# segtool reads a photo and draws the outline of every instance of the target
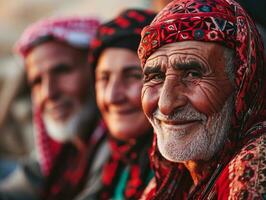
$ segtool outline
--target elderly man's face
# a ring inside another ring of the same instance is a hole
[[[144,67],[144,85],[142,91],[142,105],[145,113],[155,129],[157,136],[158,147],[163,156],[172,161],[179,162],[190,160],[209,159],[220,147],[224,140],[229,127],[231,117],[232,105],[232,98],[233,86],[228,77],[225,71],[225,67],[224,48],[218,44],[190,41],[165,45],[159,49],[149,57]]]
[[[89,68],[86,61],[85,53],[60,42],[50,41],[36,46],[29,54],[26,59],[26,66],[28,79],[31,89],[34,106],[39,108],[41,110],[48,133],[52,134],[52,137],[57,140],[68,140],[70,136],[77,133],[77,125],[81,119],[84,112],[84,107],[88,97],[89,79]],[[71,133],[67,134],[69,130]]]

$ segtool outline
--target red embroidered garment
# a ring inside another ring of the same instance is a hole
[[[44,180],[44,187],[41,192],[42,199],[47,200],[70,200],[74,198],[84,187],[89,179],[88,175],[90,171],[92,165],[97,158],[94,156],[99,148],[100,148],[106,137],[107,131],[105,124],[101,121],[100,121],[97,126],[92,133],[88,134],[87,139],[84,138],[85,148],[83,151],[78,150],[72,143],[65,143],[57,156],[50,173],[48,177]]]
[[[151,171],[150,164],[148,157],[149,152],[151,147],[151,143],[153,134],[150,132],[143,136],[129,142],[123,142],[110,138],[109,141],[110,148],[112,152],[111,156],[108,161],[105,165],[102,174],[102,182],[103,186],[99,192],[97,199],[106,200],[112,198],[117,185],[123,171],[127,167],[129,167],[129,176],[126,182],[125,189],[123,193],[124,199],[130,200],[139,199],[150,178]]]
[[[241,6],[232,0],[174,0],[161,11],[153,21],[150,26],[145,27],[142,33],[142,38],[138,52],[143,66],[150,55],[163,45],[176,42],[194,40],[194,41],[215,42],[227,46],[235,51],[235,57],[234,61],[235,71],[235,84],[237,89],[235,100],[235,110],[231,122],[231,130],[222,151],[217,153],[214,158],[210,161],[210,174],[205,177],[198,186],[191,190],[192,182],[187,170],[181,164],[177,164],[166,161],[159,153],[156,146],[156,137],[154,144],[154,150],[151,157],[155,171],[156,179],[146,192],[144,199],[217,199],[266,199],[266,180],[265,175],[266,163],[265,159],[266,138],[265,134],[266,128],[266,124],[264,121],[266,118],[266,99],[265,58],[263,52],[263,46],[259,35],[253,22]]]

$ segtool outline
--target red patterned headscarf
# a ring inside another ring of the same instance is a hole
[[[160,12],[149,26],[145,27],[142,33],[142,37],[138,52],[143,67],[149,56],[159,48],[166,44],[184,41],[192,41],[213,42],[218,43],[234,50],[235,54],[234,61],[234,66],[236,91],[234,113],[232,117],[231,131],[229,135],[229,142],[225,144],[225,151],[219,153],[220,157],[213,161],[213,168],[224,166],[240,146],[244,144],[251,138],[256,137],[264,132],[266,128],[263,122],[266,118],[266,81],[265,60],[262,41],[253,22],[246,12],[239,4],[232,0],[174,0]],[[177,164],[170,163],[160,156],[156,146],[156,137],[152,157],[156,172],[157,180],[157,188],[152,190],[157,199],[177,199],[186,198],[186,194],[182,194],[182,191],[188,191],[187,185],[192,180],[185,180],[184,169]],[[205,183],[200,184],[203,189],[206,185],[210,177],[206,177]],[[163,167],[160,163],[164,163]],[[177,183],[184,183],[181,185]]]
[[[23,33],[17,42],[16,42],[14,50],[16,54],[19,54],[24,60],[28,54],[35,46],[40,44],[48,40],[55,40],[59,41],[64,42],[74,47],[83,49],[87,49],[93,38],[100,23],[96,18],[84,17],[85,18],[71,17],[66,17],[62,18],[54,18],[44,19],[37,22],[29,26]],[[36,131],[36,144],[39,155],[40,163],[42,172],[45,176],[49,175],[52,167],[56,158],[62,147],[62,144],[57,142],[50,138],[46,131],[42,118],[42,113],[37,109],[39,108],[34,108],[34,123]]]
[[[15,45],[15,52],[19,54],[25,58],[32,48],[47,38],[52,38],[56,40],[64,42],[74,47],[79,48],[83,48],[87,49],[91,41],[95,35],[96,31],[100,24],[99,20],[95,18],[86,17],[80,18],[82,17],[66,17],[62,18],[50,18],[41,20],[27,27]]]
[[[98,59],[103,50],[109,47],[115,47],[128,49],[137,52],[138,47],[140,40],[140,36],[142,29],[152,21],[155,17],[155,13],[151,11],[147,10],[129,9],[122,12],[113,20],[107,22],[101,25],[98,30],[94,39],[91,44],[91,49],[89,57],[89,61],[94,68],[96,67]]]

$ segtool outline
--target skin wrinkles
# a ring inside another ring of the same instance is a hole
[[[170,66],[178,66],[179,62],[182,66],[182,63],[184,63],[188,62],[193,61],[199,64],[202,68],[203,70],[205,67],[206,73],[207,71],[211,72],[211,67],[209,65],[208,61],[203,57],[194,53],[190,53],[190,55],[186,55],[186,54],[180,51],[173,51],[173,53],[169,54],[169,62]],[[189,48],[186,50],[190,50],[194,48]],[[178,55],[178,57],[175,56]],[[208,75],[207,73],[206,75]]]
[[[194,78],[182,80],[183,85],[183,89],[179,88],[179,94],[183,90],[183,95],[187,96],[192,104],[194,106],[194,99],[198,99],[200,95],[204,95],[204,100],[208,102],[209,106],[208,110],[204,110],[207,113],[217,112],[221,106],[224,99],[225,98],[221,98],[221,101],[216,101],[228,93],[223,90],[219,90],[221,85],[229,79],[225,75],[221,73],[221,69],[220,71],[210,65],[217,65],[213,61],[209,61],[212,59],[212,54],[207,54],[207,57],[205,54],[204,48],[199,47],[195,48],[191,47],[189,48],[183,48],[177,50],[173,50],[166,53],[160,52],[156,54],[156,52],[148,59],[146,64],[144,68],[144,73],[147,77],[146,71],[153,66],[161,66],[161,72],[158,73],[164,73],[165,64],[163,63],[168,63],[168,70],[166,70],[164,80],[148,81],[144,84],[142,98],[145,98],[145,93],[153,87],[156,90],[168,81],[174,82],[170,84],[177,84],[176,87],[180,87],[180,77],[182,74],[179,69],[173,70],[172,68],[178,66],[178,64],[182,65],[191,62],[196,62],[205,69],[200,71],[202,77],[198,78]],[[189,50],[189,54],[182,51]],[[222,94],[216,97],[215,93]],[[168,59],[167,55],[173,55]],[[202,50],[201,54],[196,54]],[[222,61],[219,57],[218,61],[221,62]],[[198,109],[200,112],[204,109]],[[215,106],[213,102],[217,102]],[[170,86],[174,88],[174,85]]]
[[[187,55],[179,50],[174,50],[169,53],[173,57],[168,59],[168,61],[170,66],[178,66],[179,62],[182,66],[182,63],[192,62],[198,62],[200,66],[204,66],[206,71],[202,76],[201,79],[194,79],[182,81],[184,83],[193,84],[189,88],[187,84],[183,85],[187,87],[186,90],[186,95],[193,92],[190,89],[192,86],[198,88],[198,91],[193,95],[191,97],[192,104],[194,104],[192,100],[197,98],[198,94],[202,93],[205,94],[205,98],[209,103],[211,105],[208,110],[204,110],[207,113],[217,112],[221,108],[223,99],[219,100],[219,97],[216,97],[215,93],[226,95],[224,91],[218,89],[221,85],[229,79],[224,75],[220,77],[221,72],[217,73],[213,67],[211,68],[210,64],[208,64],[207,60],[212,55],[205,57],[201,55],[197,55],[193,52],[191,52]],[[144,68],[145,73],[147,65],[149,69],[153,64],[161,65],[159,62],[161,56],[167,57],[167,54],[157,53],[159,54],[151,57],[152,63],[149,58]],[[146,87],[158,87],[159,82],[156,84],[152,82],[149,82],[144,84],[143,92],[146,92]],[[165,77],[170,78],[174,80],[171,76],[177,72],[167,70]],[[187,49],[200,51],[198,50],[202,48],[182,48],[182,50]],[[215,107],[213,102],[217,102]],[[158,61],[154,60],[157,57]],[[176,59],[176,54],[178,56]],[[218,60],[222,61],[220,58]],[[176,79],[179,80],[177,76]],[[176,53],[180,53],[180,55]],[[204,69],[203,71],[202,73],[204,73]],[[217,74],[219,75],[217,78]],[[201,111],[203,110],[198,110]]]
[[[215,95],[215,91],[213,91],[207,86],[209,86],[213,87],[216,91],[223,94],[223,96],[225,96],[227,95],[224,91],[219,89],[219,88],[215,83],[215,82],[219,82],[223,83],[225,81],[229,81],[229,79],[228,78],[220,79],[219,80],[214,77],[202,77],[206,79],[204,81],[204,79],[199,81],[198,85],[200,89],[208,99],[212,106],[212,111],[214,112],[218,112],[218,111],[215,107],[215,102],[217,102],[220,108],[221,107],[223,106],[223,100],[217,97],[219,96]],[[199,84],[201,83],[206,83],[204,84]]]
[[[219,98],[215,97],[215,95],[213,95],[211,90],[210,90],[206,87],[204,87],[200,85],[199,86],[201,90],[203,94],[204,92],[204,94],[208,100],[209,104],[210,102],[211,109],[212,111],[217,112],[219,111],[216,109],[215,103],[216,102],[213,102],[218,100],[219,103]],[[221,106],[221,103],[218,104]],[[207,94],[210,93],[210,95]],[[205,91],[206,90],[208,91]]]
[[[224,91],[219,89],[217,85],[216,85],[212,82],[207,80],[203,80],[202,82],[206,82],[208,85],[200,85],[199,83],[199,86],[201,90],[205,95],[208,99],[211,104],[212,104],[213,108],[212,110],[215,112],[216,112],[220,111],[216,109],[215,106],[215,102],[217,102],[220,108],[221,107],[223,106],[223,102],[222,99],[218,98],[218,96],[216,96],[214,91],[213,91],[207,87],[209,85],[210,86],[214,87],[217,91],[218,92],[222,93],[225,97],[227,95]],[[224,79],[227,80],[229,81],[229,79]],[[209,93],[210,95],[207,94]]]
[[[168,44],[157,50],[148,58],[143,70],[145,82],[142,91],[142,105],[144,112],[153,126],[157,135],[158,146],[159,150],[165,158],[174,162],[184,162],[196,182],[200,174],[204,174],[201,160],[209,160],[222,145],[226,139],[226,134],[229,127],[233,105],[233,93],[234,89],[233,84],[229,79],[226,70],[225,48],[219,44],[190,41]]]
[[[160,63],[158,60],[155,59],[159,56],[157,56],[149,60],[149,66],[145,67],[143,71],[144,76],[146,75],[144,74],[161,71],[163,69],[167,62],[166,63],[167,56],[163,56],[162,54],[163,60],[166,62],[161,61]],[[145,87],[142,87],[141,95],[141,99],[143,99],[143,95],[147,92],[148,89],[150,90],[148,92],[152,94],[149,95],[151,100],[153,100],[152,102],[158,98],[159,96],[157,95],[159,95],[156,90],[156,87],[160,85],[161,83],[157,82],[159,83],[146,82],[145,85]],[[143,78],[143,79],[145,83],[145,78]]]
[[[143,68],[143,71],[145,75],[145,71],[149,68],[153,68],[158,66],[160,67],[162,71],[164,71],[168,63],[167,62],[168,58],[167,55],[158,55],[150,59],[148,59],[148,60]]]

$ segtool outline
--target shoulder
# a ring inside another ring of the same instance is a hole
[[[262,198],[262,197],[266,198],[266,134],[250,141],[244,146],[243,146],[239,152],[230,162],[228,166],[229,191],[230,197],[239,197],[239,199],[249,199],[253,199]]]
[[[14,171],[0,183],[0,199],[31,199],[37,197],[37,193],[39,188],[41,187],[42,181],[42,176],[38,162],[35,160],[32,160],[28,159],[24,161],[18,164],[18,165]]]

